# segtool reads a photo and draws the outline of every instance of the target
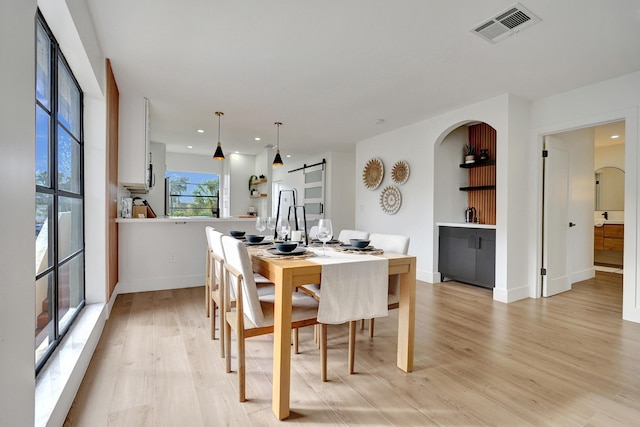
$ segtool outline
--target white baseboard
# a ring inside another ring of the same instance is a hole
[[[131,281],[120,281],[117,286],[119,294],[163,290],[178,289],[183,288],[204,286],[204,275],[191,275],[193,276],[170,277],[155,278]]]
[[[592,267],[577,272],[573,272],[570,279],[572,284],[578,282],[590,279],[594,277],[595,277],[595,269]]]
[[[419,269],[416,273],[416,279],[422,281],[424,281],[430,283],[439,283],[441,280],[441,276],[439,272],[432,272],[420,271]]]
[[[493,300],[505,303],[509,303],[520,300],[529,298],[529,286],[522,286],[517,288],[508,290],[495,288],[493,290]]]

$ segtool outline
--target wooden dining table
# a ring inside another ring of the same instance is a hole
[[[251,251],[253,269],[275,283],[273,375],[272,409],[278,420],[284,420],[290,416],[291,332],[292,292],[295,287],[306,284],[321,283],[322,266],[307,259],[268,258],[259,256],[260,251]],[[413,371],[416,285],[416,256],[389,253],[378,256],[388,259],[388,275],[400,274],[397,355],[397,367],[405,372]]]

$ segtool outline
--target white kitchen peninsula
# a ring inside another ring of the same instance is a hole
[[[149,219],[140,219],[118,218],[119,238],[119,274],[117,293],[126,293],[169,289],[204,286],[206,247],[205,226],[211,226],[227,235],[230,230],[240,230],[256,234],[254,218],[164,217]]]

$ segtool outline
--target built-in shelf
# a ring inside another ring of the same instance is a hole
[[[267,182],[267,179],[265,178],[261,179],[260,179],[252,181],[250,185],[257,185],[262,184]]]
[[[250,195],[250,198],[262,198],[267,197],[267,194],[262,194],[258,195]]]
[[[488,190],[494,189],[497,187],[494,185],[485,185],[481,186],[474,186],[460,187],[459,190],[462,191],[469,191]]]
[[[492,159],[492,160],[479,161],[472,163],[467,163],[459,164],[460,168],[472,168],[488,166],[497,164],[496,163],[496,159]]]

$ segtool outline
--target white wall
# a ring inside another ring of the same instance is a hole
[[[417,256],[418,279],[436,283],[441,279],[437,269],[438,237],[435,215],[456,215],[453,211],[447,214],[441,212],[435,207],[442,203],[453,206],[462,199],[457,188],[448,193],[435,184],[440,181],[436,176],[436,163],[451,161],[449,167],[458,173],[460,158],[454,154],[455,148],[449,154],[442,148],[456,145],[441,145],[442,141],[456,128],[471,121],[479,121],[487,123],[497,131],[497,177],[496,286],[494,290],[494,299],[507,302],[528,297],[527,251],[507,251],[508,245],[528,247],[528,242],[522,240],[522,230],[527,228],[531,213],[523,207],[527,199],[529,166],[526,151],[529,110],[527,102],[505,94],[357,143],[356,154],[356,227],[370,231],[409,235],[411,239],[409,253]],[[388,172],[397,160],[406,160],[412,170],[408,182],[399,187],[403,197],[402,206],[397,214],[391,216],[386,214],[378,207],[381,188],[392,183]],[[385,177],[381,186],[374,191],[366,190],[361,181],[361,172],[368,159],[379,156],[385,164]],[[446,156],[442,161],[436,154]],[[461,213],[459,222],[464,222]]]
[[[237,154],[233,153],[228,156],[230,164],[229,170],[230,172],[230,187],[231,191],[230,204],[230,212],[231,216],[243,215],[247,214],[249,206],[254,206],[254,200],[260,200],[250,198],[248,186],[249,177],[255,174],[255,156],[249,155]]]
[[[34,234],[35,214],[34,204],[35,196],[34,160],[35,154],[34,101],[35,97],[34,30],[35,0],[4,2],[0,5],[0,89],[6,102],[0,103],[0,143],[3,153],[0,157],[0,191],[5,201],[10,201],[10,208],[3,209],[0,225],[0,250],[2,283],[0,290],[0,373],[0,426],[31,426],[34,422],[34,332],[35,328],[34,311],[34,264],[35,242]]]
[[[597,170],[603,167],[616,167],[624,171],[625,169],[625,148],[624,144],[617,144],[613,145],[609,145],[595,148],[595,161],[594,170]]]
[[[346,151],[344,152],[327,152],[307,157],[291,159],[285,159],[285,166],[273,168],[273,183],[279,183],[287,188],[293,188],[297,189],[296,204],[302,204],[304,195],[304,176],[302,170],[290,173],[289,171],[300,168],[304,165],[312,165],[326,160],[325,213],[325,218],[331,218],[335,233],[343,229],[353,229],[355,225],[355,189],[353,183],[356,172],[353,167],[356,152]],[[273,203],[277,208],[278,194],[273,194]]]
[[[451,166],[462,163],[462,147],[469,142],[468,137],[468,126],[465,124],[450,132],[435,149],[435,157],[439,160],[434,164],[435,169],[434,184],[435,182],[434,194],[437,201],[434,205],[435,218],[436,222],[464,222],[464,211],[468,206],[468,196],[466,192],[459,191],[459,187],[468,185],[468,170]]]
[[[338,152],[334,151],[322,154],[327,162],[326,188],[325,193],[326,202],[325,211],[325,217],[331,219],[334,229],[334,233],[338,233],[342,229],[355,229],[355,191],[354,180],[357,173],[353,166],[355,162],[355,152]],[[308,162],[308,164],[318,163],[316,162]]]
[[[0,251],[3,261],[2,270],[3,284],[0,288],[0,371],[0,425],[33,425],[35,421],[34,334],[34,243],[35,157],[34,100],[35,96],[34,23],[37,1],[3,2],[0,8],[0,79],[4,96],[12,102],[0,105],[0,138],[3,148],[0,166],[3,197],[11,201],[12,208],[4,211],[1,231],[3,236]],[[85,169],[91,173],[85,173],[86,279],[86,297],[88,303],[104,304],[106,300],[105,267],[106,216],[105,183],[105,149],[104,58],[97,43],[85,2],[80,0],[51,0],[40,2],[41,9],[85,94]],[[88,358],[83,355],[75,369],[69,369],[69,377],[58,377],[58,386],[65,389],[59,406],[53,409],[52,424],[61,424],[83,375],[96,342],[87,342]],[[53,399],[54,390],[47,390]],[[103,317],[98,328],[105,322]]]

